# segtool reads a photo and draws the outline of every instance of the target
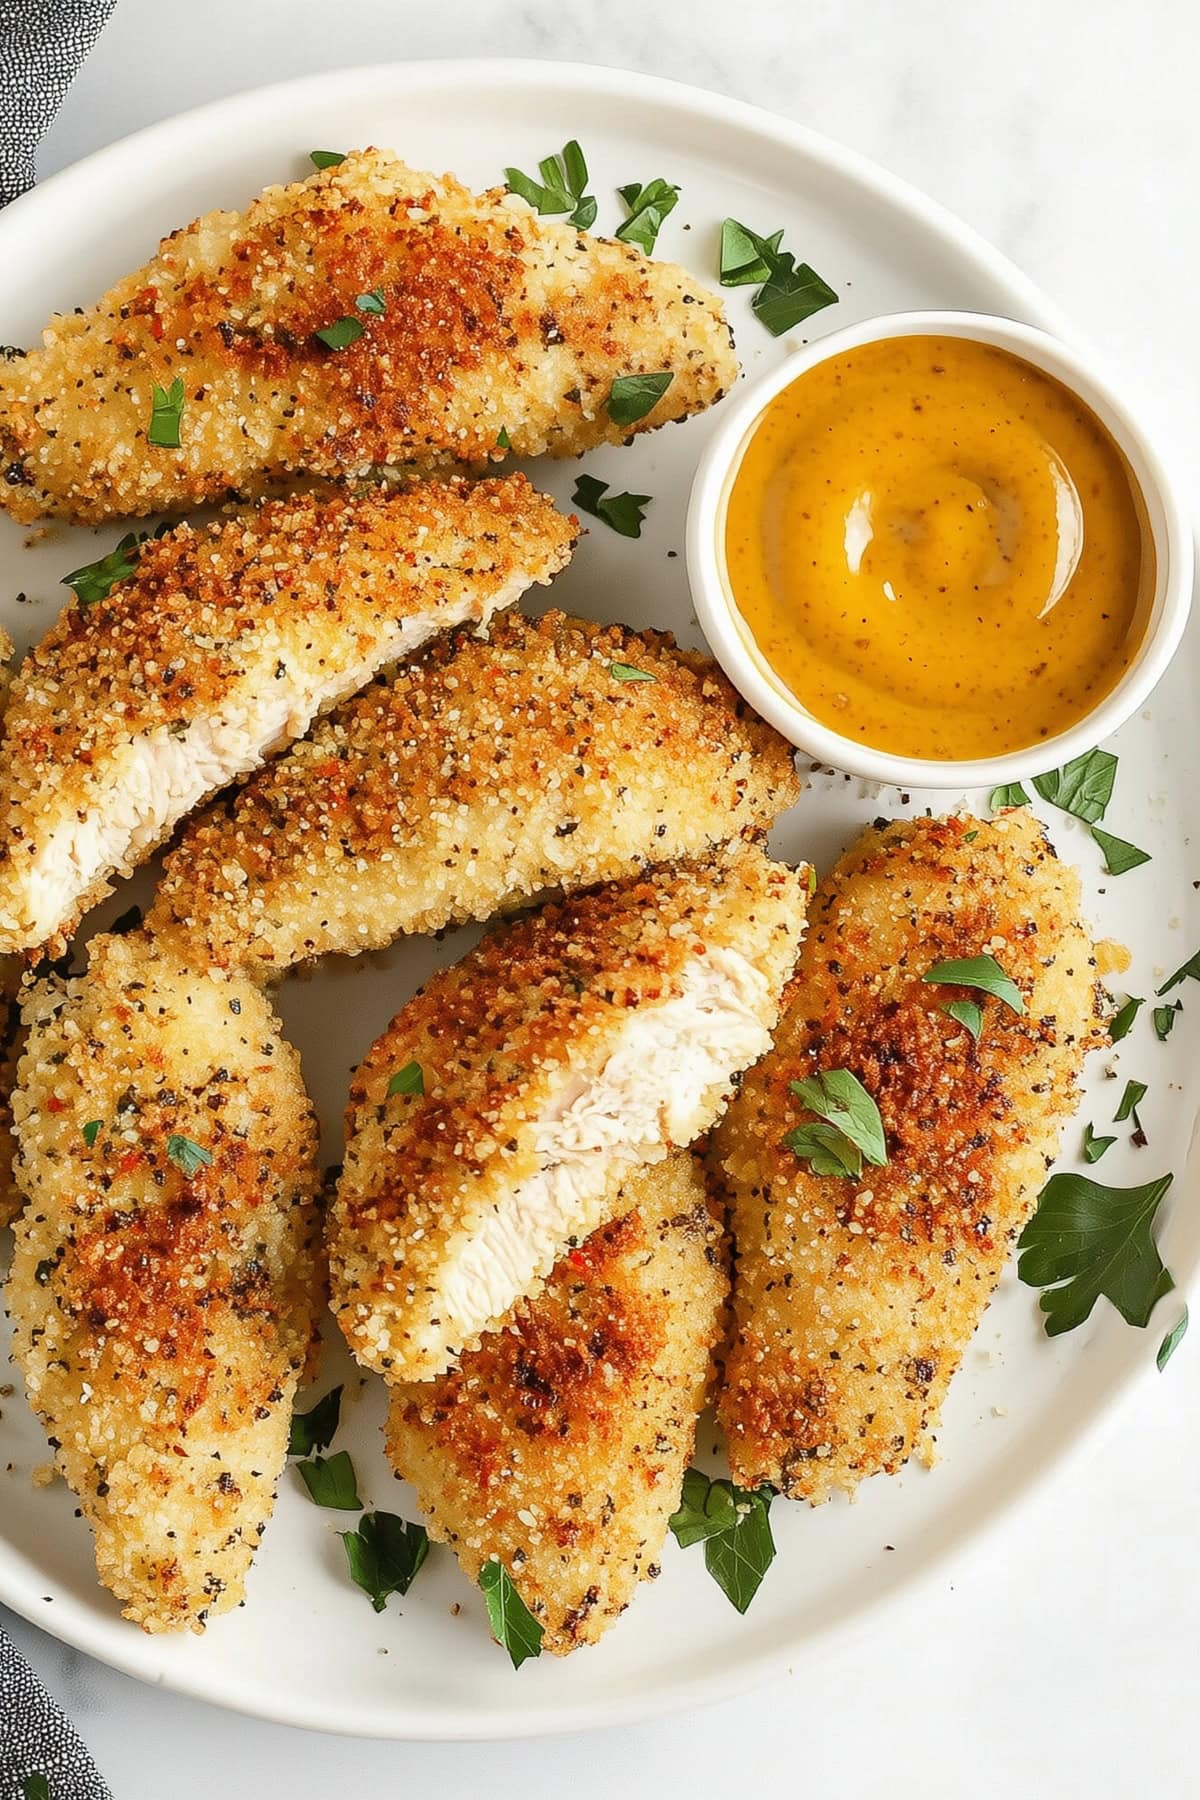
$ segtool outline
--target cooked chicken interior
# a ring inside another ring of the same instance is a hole
[[[568,890],[628,875],[643,865],[700,853],[748,828],[765,830],[800,792],[790,747],[749,710],[708,658],[676,648],[668,636],[584,624],[552,612],[537,623],[514,613],[494,621],[485,642],[465,630],[437,641],[318,725],[313,734],[191,825],[168,863],[149,925],[182,930],[207,957],[272,975],[311,957],[380,947],[403,932],[432,931],[469,918],[485,919],[555,889]]]
[[[358,479],[379,465],[479,464],[500,456],[571,455],[695,413],[722,398],[738,368],[720,302],[682,268],[539,216],[500,189],[475,197],[454,178],[413,171],[387,151],[350,152],[338,166],[268,190],[243,212],[215,211],[165,239],[154,257],[85,311],[55,317],[39,347],[0,366],[0,505],[22,522],[53,513],[92,523],[257,494],[299,472]],[[643,374],[670,375],[665,391],[635,420],[610,398],[614,381]]]
[[[735,1480],[748,1488],[767,1482],[794,1498],[817,1502],[879,1470],[893,1472],[915,1451],[927,1456],[945,1392],[1005,1265],[1011,1240],[1030,1215],[1075,1097],[1085,1053],[1102,1042],[1095,961],[1075,871],[1059,864],[1039,822],[1021,808],[987,821],[967,817],[882,824],[865,833],[816,892],[810,926],[772,1052],[748,1075],[715,1138],[715,1157],[728,1190],[735,1246],[734,1333],[719,1404]],[[889,1161],[854,1178],[814,1174],[784,1140],[812,1117],[791,1089],[792,1082],[833,1069],[849,1069],[878,1103]],[[1021,990],[1023,1011],[969,987],[925,982],[924,975],[945,961],[992,956]],[[983,1007],[979,1040],[945,1009],[965,999]]]
[[[7,1289],[17,1363],[64,1474],[94,1532],[98,1573],[131,1619],[151,1631],[191,1626],[238,1604],[285,1459],[293,1395],[311,1342],[319,1299],[315,1252],[315,1123],[294,1054],[261,992],[247,981],[197,970],[139,934],[92,941],[86,978],[39,984],[25,1006],[28,1038],[14,1098],[19,1180],[27,1196]]]
[[[184,525],[142,546],[132,574],[95,605],[70,605],[13,681],[0,748],[0,951],[60,944],[85,909],[149,854],[195,805],[307,730],[314,717],[363,685],[382,667],[448,626],[483,622],[535,582],[547,582],[569,558],[577,526],[519,476],[472,485],[458,481],[370,491],[355,498],[294,497],[197,529]]]
[[[804,925],[806,882],[749,843],[709,857],[585,893],[493,932],[459,964],[437,974],[394,1020],[356,1074],[351,1093],[345,1168],[330,1220],[333,1303],[348,1341],[358,1358],[394,1380],[433,1378],[541,1285],[559,1256],[609,1219],[614,1196],[626,1175],[696,1138],[723,1109],[734,1077],[765,1050]]]
[[[630,1176],[611,1208],[616,1216],[558,1262],[538,1299],[521,1302],[507,1327],[487,1333],[456,1369],[433,1381],[405,1384],[394,1389],[386,1442],[396,1471],[413,1483],[432,1538],[450,1544],[471,1581],[490,1558],[503,1563],[544,1632],[543,1648],[560,1655],[599,1638],[630,1601],[640,1580],[652,1578],[695,1440],[726,1284],[719,1240],[694,1160],[682,1151]]]

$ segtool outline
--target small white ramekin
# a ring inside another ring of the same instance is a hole
[[[688,572],[699,622],[727,676],[763,717],[815,759],[852,774],[889,784],[939,788],[973,788],[1021,780],[1065,763],[1112,733],[1143,703],[1165,671],[1179,643],[1190,608],[1193,578],[1193,537],[1171,480],[1148,438],[1093,362],[1039,329],[1000,317],[956,311],[916,311],[876,317],[829,335],[791,354],[778,369],[745,387],[728,404],[698,468],[691,492],[687,525]],[[1082,719],[1057,736],[995,758],[953,761],[897,756],[846,737],[814,718],[763,658],[736,604],[727,573],[724,547],[727,503],[741,459],[766,404],[808,370],[830,358],[871,342],[911,335],[967,338],[1009,351],[1064,384],[1100,419],[1120,448],[1141,491],[1156,556],[1156,583],[1147,629],[1136,656],[1116,686]]]

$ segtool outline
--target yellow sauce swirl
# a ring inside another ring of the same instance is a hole
[[[735,602],[762,655],[808,712],[841,734],[895,755],[955,760],[996,756],[1052,737],[1084,716],[1119,681],[1145,631],[1154,582],[1153,548],[1140,494],[1117,444],[1093,413],[1065,387],[1009,352],[959,337],[898,337],[853,349],[802,374],[765,407],[734,478],[726,518],[726,565]]]

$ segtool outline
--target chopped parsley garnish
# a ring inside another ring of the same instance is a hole
[[[1116,1141],[1115,1135],[1097,1136],[1091,1124],[1087,1123],[1084,1128],[1083,1149],[1084,1160],[1090,1164],[1095,1164]]]
[[[1119,1042],[1127,1036],[1141,1008],[1145,1003],[1144,998],[1130,996],[1125,1001],[1108,1024],[1108,1034],[1112,1043]]]
[[[141,545],[147,540],[148,534],[131,532],[124,535],[115,548],[103,557],[64,576],[61,583],[73,590],[81,606],[91,606],[108,597],[112,587],[134,575]]]
[[[689,1468],[684,1476],[679,1507],[668,1523],[681,1548],[704,1542],[706,1568],[740,1614],[746,1613],[776,1552],[769,1521],[770,1487],[746,1491],[725,1478],[711,1480],[698,1469]]]
[[[621,535],[635,539],[640,537],[646,509],[651,502],[652,496],[629,493],[609,494],[610,484],[585,474],[577,477],[572,504],[600,519]]]
[[[1181,1001],[1177,1001],[1172,1004],[1153,1008],[1152,1016],[1153,1029],[1159,1042],[1165,1042],[1171,1034],[1178,1014],[1183,1010]]]
[[[374,315],[383,315],[386,311],[386,303],[382,287],[378,287],[370,291],[358,294],[355,299],[355,306],[359,311]]]
[[[983,954],[972,958],[949,960],[934,966],[923,975],[922,981],[929,984],[965,986],[977,989],[1000,1000],[1018,1015],[1025,1012],[1025,1003],[1020,990],[991,954]]]
[[[1147,1084],[1131,1079],[1126,1084],[1118,1109],[1114,1116],[1114,1122],[1124,1122],[1131,1119],[1137,1130],[1141,1131],[1141,1123],[1136,1110],[1148,1091]]]
[[[324,1508],[336,1510],[362,1510],[362,1503],[357,1491],[355,1471],[349,1454],[342,1450],[328,1459],[318,1456],[309,1461],[298,1462],[296,1466],[314,1503]]]
[[[1033,785],[1040,796],[1052,804],[1087,823],[1094,824],[1103,818],[1112,795],[1118,760],[1114,754],[1096,748],[1069,762],[1060,770],[1054,770],[1034,778]]]
[[[1156,1214],[1174,1178],[1169,1173],[1144,1185],[1128,1188],[1107,1187],[1078,1174],[1055,1174],[1043,1188],[1036,1212],[1018,1239],[1020,1279],[1029,1286],[1045,1289],[1040,1299],[1046,1333],[1053,1336],[1072,1330],[1087,1320],[1100,1296],[1106,1297],[1132,1326],[1145,1326],[1157,1301],[1175,1285],[1163,1264],[1152,1235]]]
[[[338,1429],[343,1386],[337,1385],[306,1413],[293,1413],[287,1455],[305,1457],[328,1447]]]
[[[82,1128],[82,1135],[85,1145],[89,1148],[93,1147],[102,1127],[102,1121],[98,1118],[85,1123]]]
[[[1093,825],[1092,834],[1104,856],[1106,872],[1114,877],[1152,860],[1150,854],[1128,842],[1103,831],[1098,825]]]
[[[340,1533],[345,1548],[351,1579],[370,1597],[374,1611],[382,1612],[391,1594],[406,1595],[427,1556],[429,1543],[425,1527],[386,1512],[364,1513],[357,1530]]]
[[[152,410],[147,432],[147,443],[158,447],[179,448],[181,421],[185,396],[183,379],[176,375],[168,389],[152,383]]]
[[[1161,1374],[1188,1330],[1189,1315],[1186,1304],[1182,1316],[1166,1334],[1160,1343],[1156,1356],[1156,1366]]]
[[[882,1122],[876,1102],[849,1069],[823,1071],[788,1085],[804,1107],[817,1114],[823,1123],[799,1125],[785,1135],[784,1142],[800,1159],[808,1161],[814,1174],[844,1177],[861,1175],[864,1160],[881,1167],[888,1161]]]
[[[330,325],[315,331],[314,336],[332,350],[337,351],[347,347],[363,335],[364,327],[361,321],[351,316],[346,316],[337,320]]]
[[[387,1097],[424,1095],[425,1091],[423,1070],[421,1064],[415,1061],[410,1061],[390,1077],[387,1089]]]
[[[174,1164],[187,1179],[195,1178],[201,1168],[212,1165],[213,1156],[210,1150],[182,1134],[173,1134],[168,1137],[166,1149],[168,1160]]]
[[[615,680],[622,682],[656,682],[658,678],[653,674],[631,665],[619,662],[611,662],[608,667],[608,674]]]
[[[507,450],[511,448],[511,442],[508,431],[502,426],[496,437],[496,447]]]
[[[974,1040],[978,1041],[982,1032],[983,1016],[982,1007],[976,1002],[968,1000],[954,1000],[947,1003],[943,1009],[945,1013],[966,1028]]]
[[[1200,951],[1198,951],[1176,970],[1156,992],[1160,998],[1186,979],[1200,980]]]
[[[543,159],[539,163],[540,183],[516,168],[505,168],[506,187],[544,215],[569,214],[569,223],[581,229],[587,229],[593,224],[597,213],[597,203],[594,197],[586,194],[588,171],[585,158],[577,140],[570,140],[560,153]]]
[[[668,370],[615,377],[606,404],[609,415],[616,425],[625,426],[635,423],[647,415],[663,396],[674,380],[674,372]]]
[[[645,185],[634,183],[622,187],[618,191],[630,214],[614,233],[618,239],[635,244],[648,255],[653,252],[662,224],[677,203],[679,188],[661,178],[655,178]]]
[[[316,169],[321,170],[339,165],[344,161],[345,153],[341,153],[323,150],[314,150],[309,153],[311,161]]]
[[[989,796],[989,810],[993,813],[1009,807],[1025,806],[1029,805],[1029,797],[1024,788],[1018,781],[993,788]]]
[[[23,1783],[23,1800],[51,1800],[51,1791],[48,1778],[44,1773],[36,1772],[25,1777]]]
[[[477,1581],[485,1599],[491,1630],[496,1640],[508,1653],[514,1669],[519,1668],[524,1661],[541,1654],[543,1628],[526,1606],[505,1566],[495,1558],[490,1558],[481,1569]]]
[[[760,285],[751,305],[757,317],[773,335],[780,335],[838,300],[837,292],[807,263],[796,264],[794,254],[781,251],[782,229],[765,238],[737,221],[727,217],[722,226],[720,265],[720,283],[725,286]]]

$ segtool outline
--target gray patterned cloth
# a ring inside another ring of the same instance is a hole
[[[0,0],[0,207],[34,183],[37,146],[73,78],[116,4],[116,0]],[[0,1800],[113,1800],[81,1739],[0,1626]]]

